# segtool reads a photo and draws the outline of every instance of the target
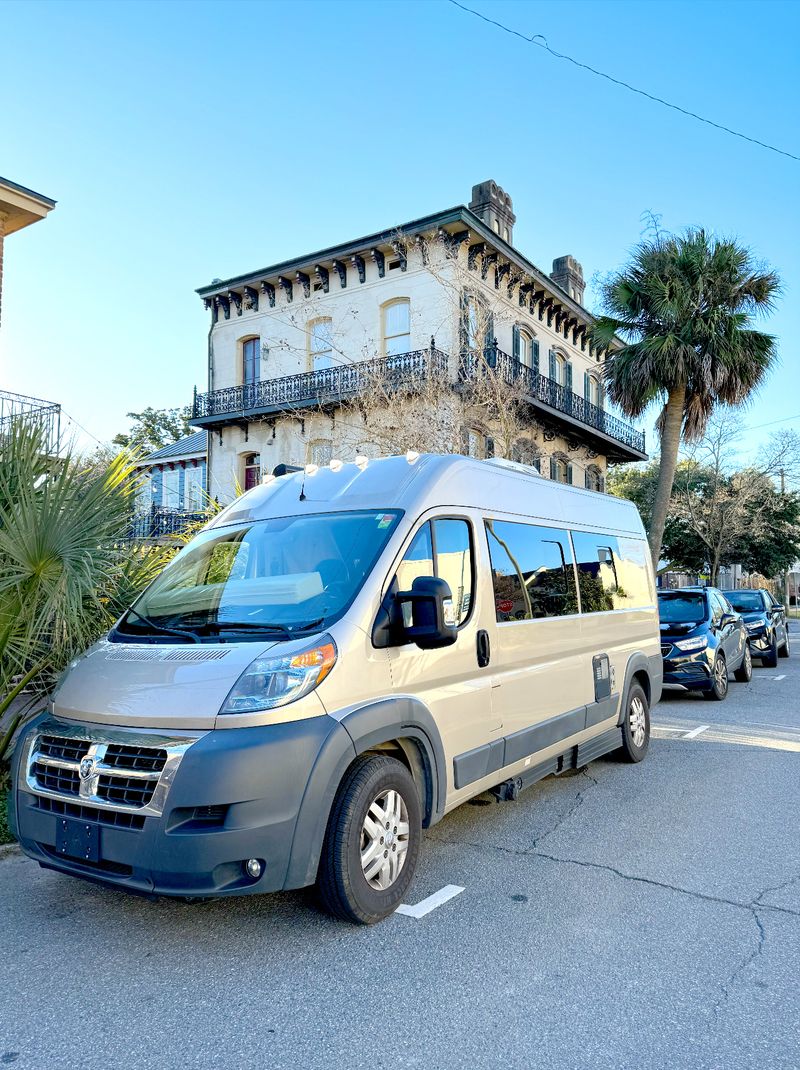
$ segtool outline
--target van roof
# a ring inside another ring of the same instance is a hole
[[[567,526],[627,534],[644,538],[643,526],[635,505],[624,499],[562,484],[542,477],[534,468],[501,459],[478,460],[459,455],[413,454],[320,466],[277,477],[266,477],[264,482],[233,502],[211,522],[210,527],[263,519],[335,511],[400,509],[417,517],[430,508],[474,508],[487,512],[512,514]]]

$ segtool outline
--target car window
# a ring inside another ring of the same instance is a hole
[[[726,611],[722,597],[717,591],[710,591],[709,595],[711,606],[712,621],[716,624],[718,624],[722,616]]]
[[[566,531],[516,522],[486,520],[486,526],[491,560],[497,622],[507,622],[575,614],[578,610],[577,596],[569,537]]]
[[[726,592],[726,597],[729,602],[737,612],[761,612],[764,608],[764,603],[761,591],[743,590]]]
[[[473,557],[470,525],[466,520],[454,518],[444,518],[425,523],[416,534],[398,567],[395,576],[399,591],[410,591],[415,579],[424,576],[435,576],[444,579],[450,587],[456,612],[456,625],[461,625],[468,617],[472,608],[474,576]],[[404,623],[407,627],[411,625],[411,603],[405,602],[403,606]]]

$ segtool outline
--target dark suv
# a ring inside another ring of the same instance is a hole
[[[778,663],[778,657],[789,657],[790,647],[785,608],[773,598],[769,592],[763,589],[755,590],[736,590],[723,592],[735,610],[741,614],[748,632],[753,657],[760,657],[764,665],[774,668]]]
[[[658,592],[662,654],[664,661],[664,685],[679,685],[688,690],[700,690],[707,699],[724,700],[728,691],[728,674],[732,671],[739,682],[748,682],[752,675],[752,661],[746,626],[742,619],[718,589],[709,587],[687,587],[681,589]]]

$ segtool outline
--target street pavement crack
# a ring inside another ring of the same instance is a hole
[[[760,906],[770,907],[770,904],[766,904],[762,903],[763,897],[772,892],[777,892],[789,887],[800,880],[800,874],[796,874],[779,884],[765,888],[750,902],[751,907]]]
[[[736,968],[721,986],[721,995],[712,1008],[712,1012],[715,1017],[719,1014],[720,1008],[728,1001],[732,987],[736,984],[742,975],[762,954],[766,940],[766,931],[757,911],[753,906],[748,907],[757,927],[757,943],[755,949],[745,956]]]
[[[537,848],[539,844],[553,834],[559,829],[583,806],[585,794],[589,790],[588,786],[582,788],[575,797],[573,804],[567,812],[562,815],[550,829],[536,837],[532,842],[531,847],[527,853]],[[580,773],[595,787],[599,785],[599,781],[589,773],[587,768],[583,768]]]

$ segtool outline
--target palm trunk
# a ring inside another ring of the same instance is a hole
[[[675,386],[669,393],[664,410],[661,431],[661,446],[658,484],[654,501],[648,538],[654,570],[658,569],[665,526],[673,487],[681,436],[686,389],[684,383]]]

